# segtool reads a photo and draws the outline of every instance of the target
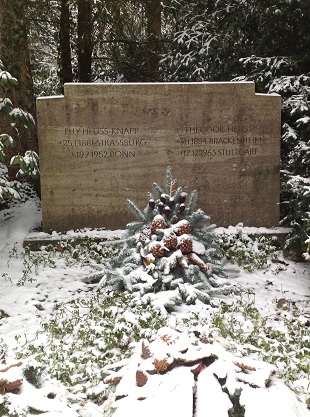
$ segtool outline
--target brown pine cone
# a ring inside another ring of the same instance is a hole
[[[138,387],[142,387],[147,383],[148,379],[147,375],[143,371],[138,369],[136,372],[136,383]]]
[[[157,231],[159,229],[165,229],[167,228],[167,224],[164,218],[160,215],[156,215],[153,219],[151,226],[151,230],[153,233]]]
[[[167,229],[167,233],[166,231],[162,240],[164,246],[168,249],[176,249],[177,247],[177,239],[176,235],[172,229]]]
[[[155,258],[159,258],[164,256],[165,252],[165,250],[162,245],[162,244],[158,242],[153,242],[155,243],[150,246],[150,251]]]
[[[177,236],[180,236],[184,234],[190,234],[192,229],[190,223],[186,220],[185,219],[180,221],[174,225],[174,230]]]
[[[179,238],[179,241],[178,246],[182,253],[188,253],[192,252],[193,247],[193,243],[192,239],[189,235],[185,234]]]

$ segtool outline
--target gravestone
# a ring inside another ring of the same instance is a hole
[[[251,82],[206,83],[109,83],[65,84],[63,96],[37,98],[37,107],[41,177],[43,229],[61,231],[87,227],[117,229],[125,228],[126,224],[134,219],[127,205],[127,198],[133,199],[141,209],[147,205],[147,192],[151,190],[154,181],[164,185],[166,167],[170,165],[177,184],[190,192],[196,188],[199,193],[198,206],[211,216],[211,221],[219,226],[235,225],[240,222],[248,226],[277,226],[279,219],[280,114],[281,108],[281,98],[277,95],[255,94],[255,84]]]

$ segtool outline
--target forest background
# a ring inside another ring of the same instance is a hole
[[[35,124],[35,98],[39,96],[61,94],[64,82],[169,82],[254,80],[257,93],[279,93],[282,97],[281,186],[281,219],[283,225],[291,227],[292,231],[286,241],[286,250],[300,258],[310,244],[310,101],[310,5],[308,0],[128,0],[0,0],[0,208],[7,200],[18,196],[17,182],[12,181],[14,176],[31,178],[39,192],[38,145]]]

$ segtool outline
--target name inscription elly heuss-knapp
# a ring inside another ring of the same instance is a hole
[[[60,231],[86,227],[124,228],[133,218],[126,205],[127,198],[134,200],[142,208],[146,205],[147,199],[146,195],[154,181],[163,184],[166,166],[171,166],[178,185],[188,190],[199,189],[199,206],[210,216],[212,221],[220,226],[241,223],[251,226],[276,226],[279,219],[280,114],[281,104],[280,96],[255,94],[253,83],[159,83],[155,84],[66,84],[64,96],[41,98],[37,99],[42,196],[43,229],[47,231],[52,230]]]

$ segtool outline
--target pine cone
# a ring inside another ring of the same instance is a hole
[[[163,202],[159,201],[157,205],[157,209],[158,209],[160,214],[162,214],[164,209],[165,205]]]
[[[173,230],[172,229],[168,229],[164,236],[162,241],[164,246],[168,249],[176,249],[177,247],[177,238]]]
[[[156,242],[150,246],[150,251],[155,258],[159,258],[164,256],[165,252],[165,250],[161,243],[157,242],[156,244]]]
[[[170,197],[168,203],[169,207],[172,208],[175,204],[174,198],[172,197]]]
[[[181,204],[180,205],[178,211],[178,213],[179,215],[183,213],[184,212],[186,207],[184,203],[183,203]]]
[[[148,379],[147,375],[141,370],[138,369],[136,372],[136,383],[138,387],[142,387],[147,383]]]
[[[152,199],[150,199],[148,204],[151,209],[153,210],[155,207],[155,201]]]
[[[166,205],[164,208],[164,213],[167,217],[168,216],[171,214],[172,210],[169,206]]]
[[[159,229],[166,229],[167,227],[167,222],[166,224],[164,217],[160,215],[156,215],[153,220],[151,226],[151,230],[153,233],[157,231]]]
[[[185,220],[185,219],[180,221],[174,225],[174,230],[177,236],[180,236],[184,234],[190,234],[192,230],[192,228],[189,222],[189,221]]]
[[[168,200],[169,202],[169,196],[166,194],[161,194],[160,198],[161,199],[159,200],[165,204],[167,203]]]
[[[179,197],[179,203],[184,203],[186,199],[187,194],[186,193],[182,193]]]
[[[178,246],[182,253],[188,253],[192,252],[193,247],[193,243],[192,239],[189,235],[185,234],[179,238],[179,241]]]

